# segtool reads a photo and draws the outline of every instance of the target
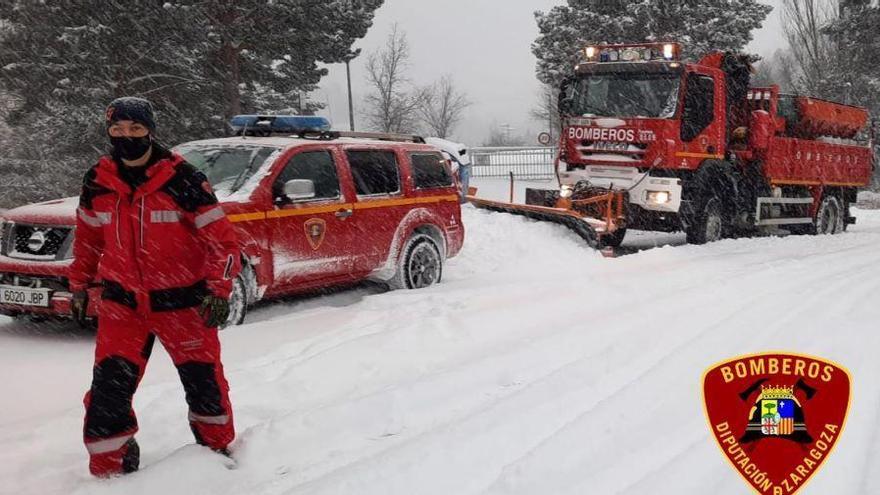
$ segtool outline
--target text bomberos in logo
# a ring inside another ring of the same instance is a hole
[[[712,367],[706,371],[703,380],[704,405],[711,430],[723,453],[737,470],[758,492],[775,495],[792,494],[799,490],[818,469],[830,453],[843,429],[850,399],[850,377],[848,371],[838,365],[816,357],[777,353],[769,353],[739,357]]]

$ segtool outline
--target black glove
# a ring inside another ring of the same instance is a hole
[[[203,300],[200,310],[200,314],[207,327],[218,327],[226,323],[229,317],[230,310],[229,301],[225,299],[209,293]]]
[[[70,305],[71,311],[73,318],[81,327],[85,327],[87,324],[86,320],[87,316],[88,300],[89,300],[87,291],[83,290],[72,293],[73,295]]]

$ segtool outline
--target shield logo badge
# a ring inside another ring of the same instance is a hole
[[[790,495],[798,491],[816,472],[831,452],[842,432],[849,407],[851,384],[849,372],[841,366],[821,358],[794,354],[768,353],[737,357],[709,368],[703,376],[704,406],[710,429],[724,456],[752,487],[761,493]]]
[[[326,223],[323,219],[317,218],[313,218],[308,220],[304,223],[304,227],[306,238],[313,250],[318,250],[324,239],[326,231]]]

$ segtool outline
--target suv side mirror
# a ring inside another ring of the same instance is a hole
[[[284,183],[283,192],[286,197],[293,201],[310,199],[315,197],[315,189],[313,180],[303,179],[294,179]]]

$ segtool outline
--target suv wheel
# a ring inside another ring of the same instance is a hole
[[[233,326],[243,324],[248,308],[248,295],[247,284],[251,279],[249,271],[252,269],[248,266],[245,266],[233,282],[232,291],[229,298],[230,310],[229,316],[226,323],[221,326],[221,329]]]
[[[423,234],[416,234],[408,239],[398,263],[397,273],[388,283],[392,289],[418,289],[427,287],[439,282],[442,276],[443,260],[440,251],[435,242],[430,236]]]

